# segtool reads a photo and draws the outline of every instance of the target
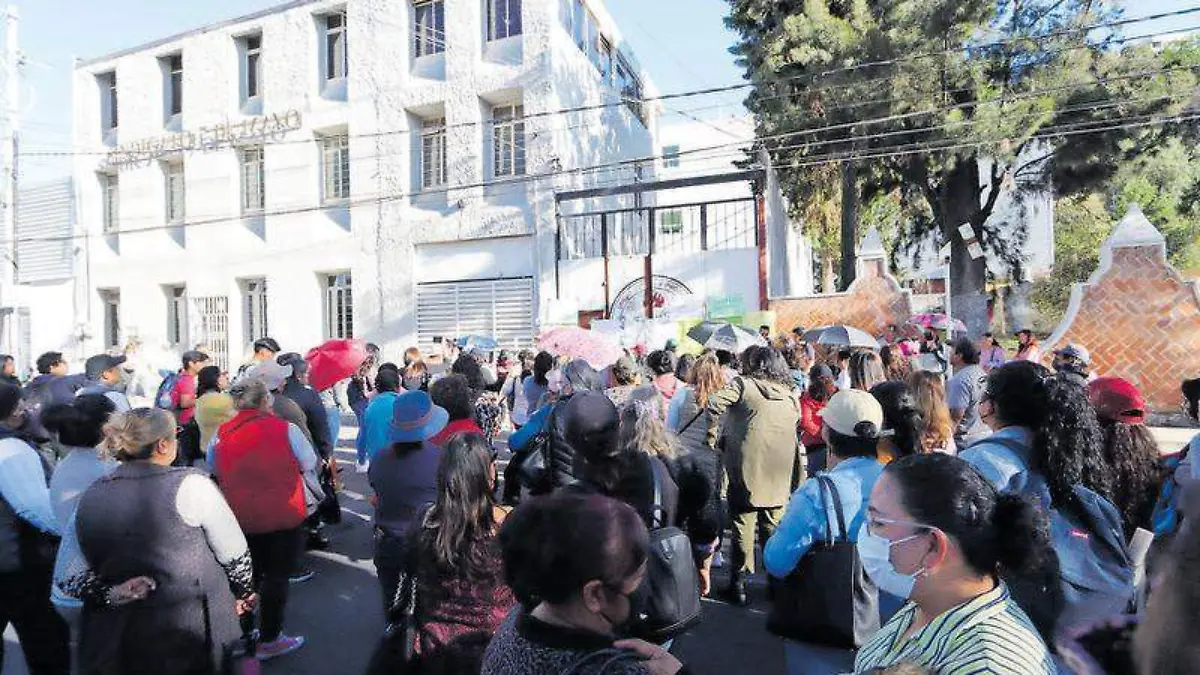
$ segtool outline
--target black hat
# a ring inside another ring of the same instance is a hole
[[[85,365],[85,374],[88,380],[98,380],[103,373],[124,363],[126,359],[125,355],[119,356],[114,356],[107,354],[98,354],[87,359]]]
[[[253,351],[268,350],[275,354],[277,354],[282,351],[278,342],[272,338],[268,337],[264,337],[257,340],[253,344]]]
[[[561,426],[564,441],[588,462],[602,461],[616,456],[618,449],[618,434],[620,423],[618,411],[610,399],[604,393],[588,391],[573,395],[564,405]]]
[[[299,354],[294,352],[290,352],[277,356],[276,360],[279,365],[288,366],[292,366],[293,372],[293,378],[297,377],[308,370],[308,365],[304,358]]]

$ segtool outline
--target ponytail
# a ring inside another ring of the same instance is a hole
[[[1048,518],[1043,510],[1029,496],[1012,493],[1002,493],[996,498],[990,521],[996,543],[995,547],[997,567],[1002,576],[1031,574],[1042,568],[1052,550]]]

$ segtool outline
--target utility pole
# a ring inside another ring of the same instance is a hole
[[[0,192],[3,196],[3,215],[4,241],[0,264],[0,311],[3,315],[0,333],[0,349],[17,357],[16,306],[17,302],[15,266],[16,267],[17,151],[20,106],[20,71],[23,59],[19,46],[19,13],[16,5],[8,5],[4,11],[5,33],[5,47],[4,68],[6,88],[3,127],[2,148],[4,167]]]

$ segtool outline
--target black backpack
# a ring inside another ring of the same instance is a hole
[[[649,536],[650,546],[646,576],[640,590],[647,598],[643,613],[637,618],[633,632],[636,637],[660,644],[676,637],[701,621],[701,607],[698,574],[689,537],[680,529],[667,522],[667,510],[663,503],[663,473],[666,469],[662,462],[648,456],[654,488]]]

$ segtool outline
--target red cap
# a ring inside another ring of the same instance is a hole
[[[1100,418],[1133,425],[1144,424],[1146,416],[1145,402],[1138,388],[1126,379],[1115,377],[1103,377],[1095,380],[1088,384],[1089,397]]]

